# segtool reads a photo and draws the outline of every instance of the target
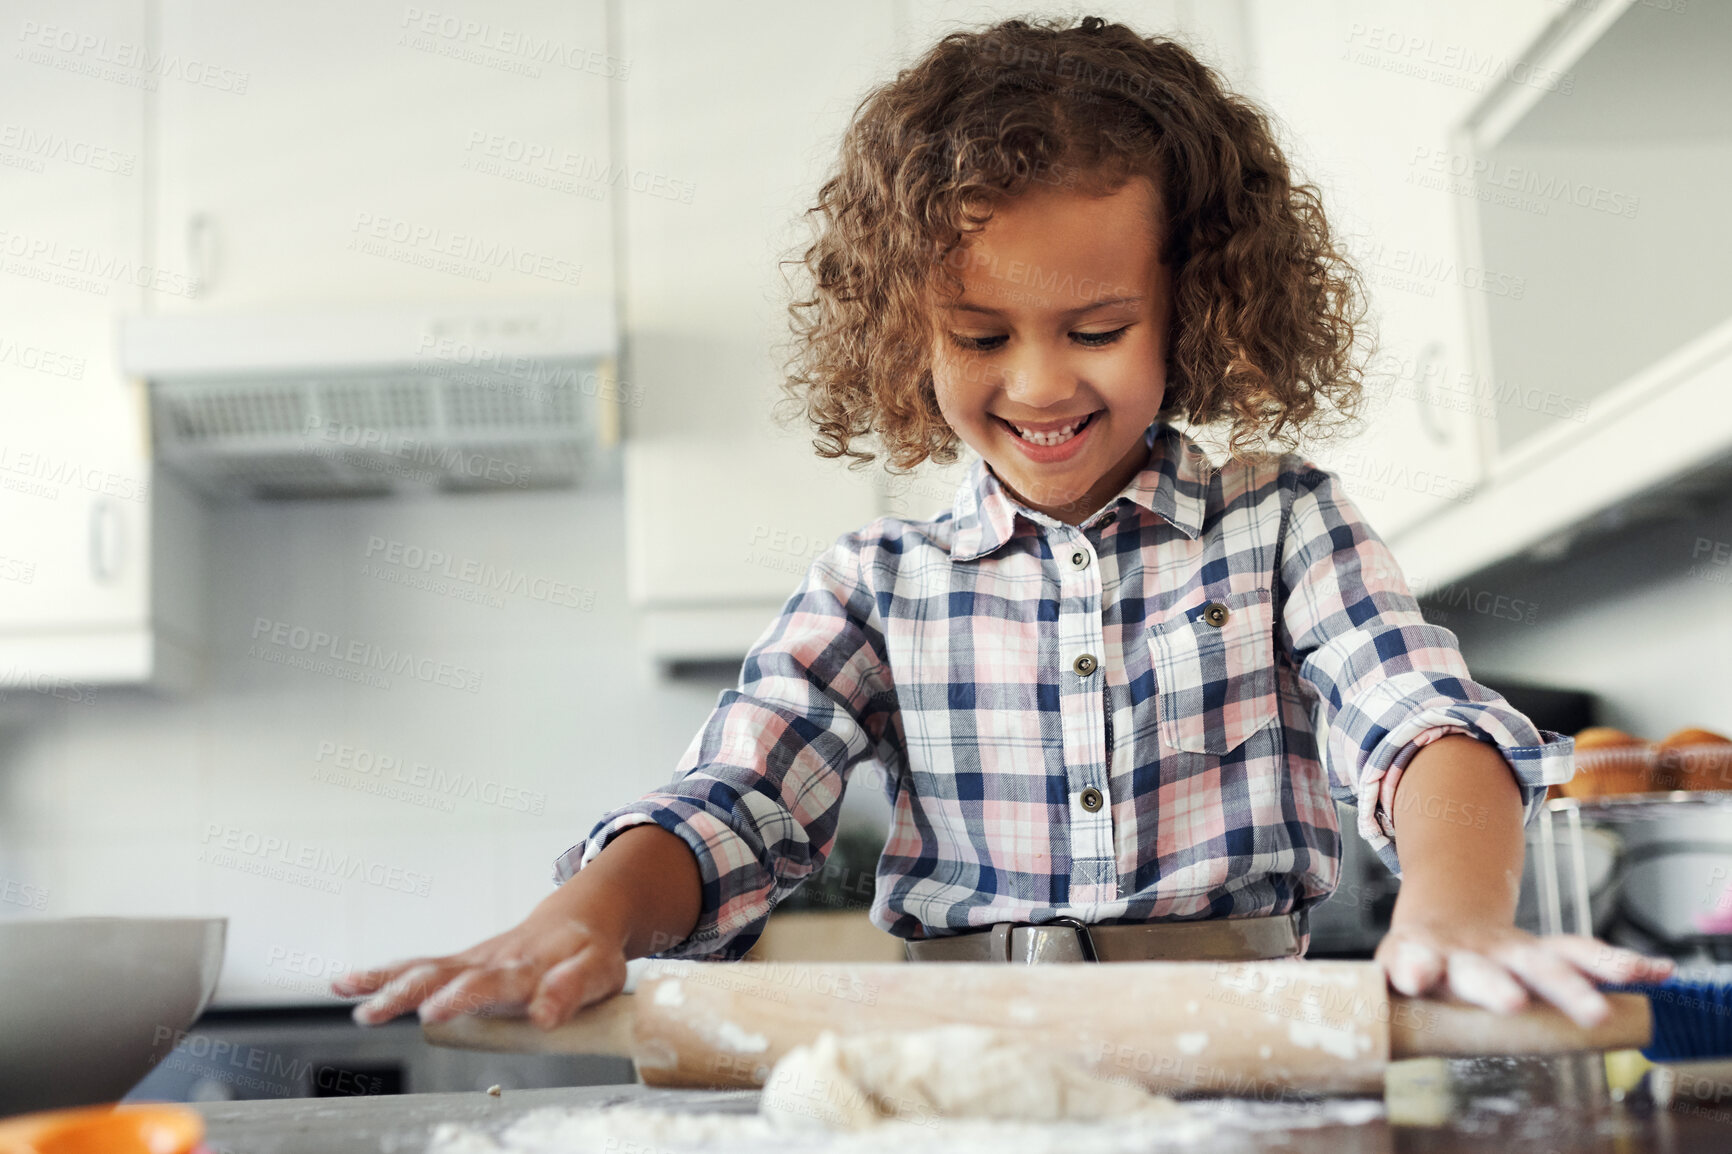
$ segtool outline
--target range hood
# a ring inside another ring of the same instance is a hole
[[[621,388],[612,371],[619,340],[611,300],[578,298],[569,300],[497,301],[300,313],[208,315],[203,313],[128,318],[121,323],[122,370],[148,383],[155,455],[160,463],[211,496],[308,497],[557,487],[580,483],[600,453],[617,444]]]

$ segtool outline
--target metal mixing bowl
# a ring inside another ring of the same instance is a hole
[[[171,1050],[212,997],[222,966],[226,918],[122,918],[117,917],[0,922],[0,1115],[118,1100]]]

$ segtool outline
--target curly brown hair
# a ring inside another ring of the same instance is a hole
[[[805,283],[794,291],[783,415],[811,422],[819,456],[869,462],[877,455],[855,443],[875,439],[893,469],[956,461],[959,439],[939,412],[930,365],[935,324],[929,302],[935,276],[961,291],[945,257],[990,218],[992,205],[1045,181],[1103,194],[1142,174],[1158,189],[1163,220],[1160,258],[1172,271],[1172,324],[1162,416],[1196,427],[1226,422],[1228,450],[1237,456],[1263,450],[1352,419],[1361,396],[1363,294],[1358,276],[1331,236],[1316,188],[1295,181],[1261,109],[1225,90],[1217,75],[1182,45],[1093,17],[1078,22],[1009,20],[979,31],[953,33],[861,102],[842,142],[838,166],[807,213],[817,234],[801,258],[785,261]]]

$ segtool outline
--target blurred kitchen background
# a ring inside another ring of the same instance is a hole
[[[6,0],[0,137],[0,919],[197,914],[230,918],[224,975],[200,1029],[344,1073],[267,1079],[186,1048],[152,1076],[156,1093],[207,1097],[370,1092],[612,1076],[620,1071],[514,1058],[483,1067],[416,1050],[409,1022],[360,1040],[324,988],[343,969],[466,946],[515,922],[552,887],[552,863],[608,809],[665,780],[751,645],[820,549],[883,511],[923,516],[948,506],[961,466],[899,479],[816,461],[803,435],[772,423],[786,300],[779,272],[856,102],[945,31],[1021,13],[1106,16],[1185,40],[1271,113],[1365,274],[1380,334],[1365,432],[1314,454],[1342,476],[1476,672],[1554,729],[1609,725],[1650,741],[1685,727],[1732,732],[1732,236],[1723,208],[1732,168],[1732,6],[1679,0],[1218,0],[1056,5],[903,0],[511,0],[436,7],[370,0],[238,5],[207,0]],[[1640,862],[1623,864],[1617,825],[1557,829],[1564,918],[1580,863],[1606,934],[1631,902],[1681,957],[1719,956],[1695,919],[1715,911],[1732,862],[1732,829],[1706,801],[1676,820],[1655,809]],[[848,849],[776,932],[788,952],[882,950],[861,924],[883,807],[876,781],[851,791]],[[1343,892],[1316,915],[1318,953],[1367,955],[1395,886],[1352,836]],[[1531,880],[1523,919],[1544,916]]]

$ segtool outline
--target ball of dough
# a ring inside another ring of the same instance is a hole
[[[1046,1121],[1068,1118],[1097,1119],[1149,1110],[1177,1111],[1180,1107],[1138,1085],[1106,1080],[1091,1073],[1079,1058],[1042,1049],[1005,1032],[977,1026],[953,1025],[924,1031],[875,1033],[841,1037],[826,1031],[814,1044],[789,1051],[770,1072],[761,1099],[761,1113],[788,1130],[860,1129],[891,1118],[924,1124],[939,1116]]]

